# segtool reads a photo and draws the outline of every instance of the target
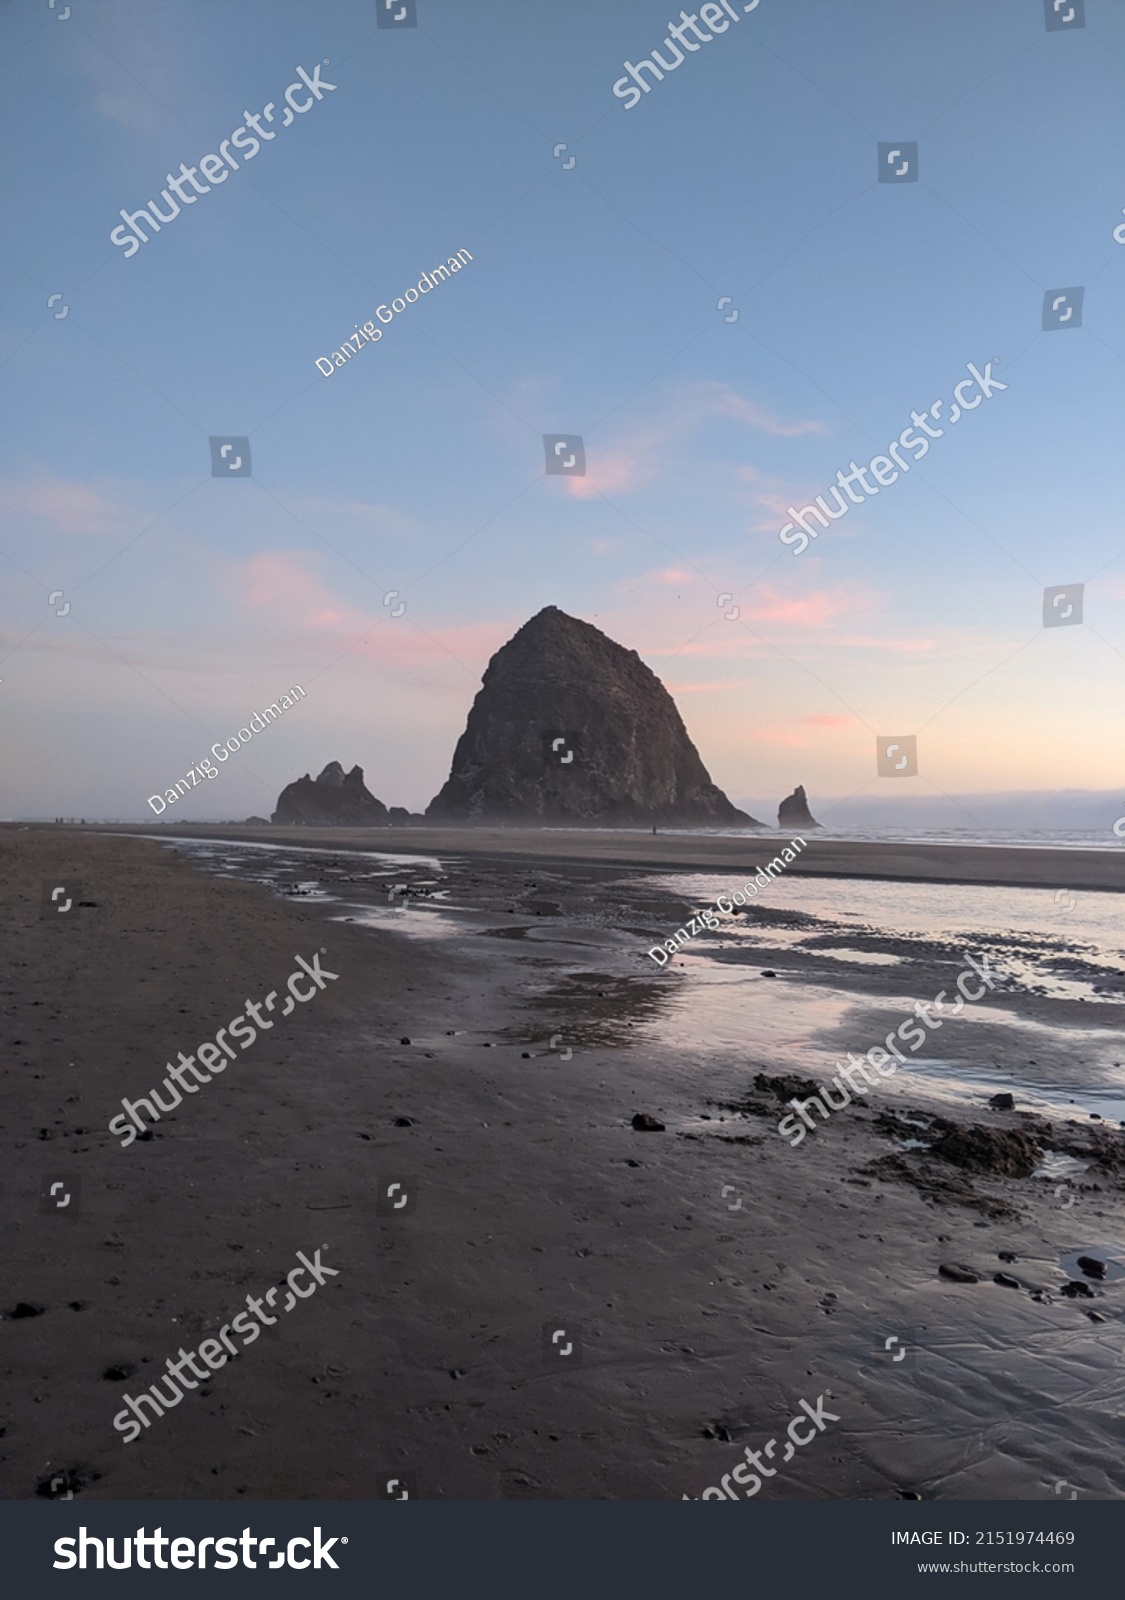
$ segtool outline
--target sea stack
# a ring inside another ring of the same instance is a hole
[[[809,810],[804,786],[798,785],[791,795],[781,801],[778,811],[778,828],[787,831],[817,828],[821,826],[812,816]]]
[[[283,789],[271,819],[273,823],[330,826],[387,826],[390,818],[386,806],[367,790],[362,769],[357,764],[346,775],[340,763],[333,761],[326,766],[314,782],[308,774]]]
[[[455,751],[449,779],[425,812],[430,822],[601,825],[763,826],[735,807],[710,778],[669,693],[635,651],[625,649],[595,627],[550,605],[531,619],[491,658]]]

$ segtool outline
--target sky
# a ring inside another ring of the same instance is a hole
[[[911,797],[1116,790],[1125,698],[1125,531],[1120,480],[1125,314],[1125,7],[1086,0],[1084,27],[1046,28],[1043,0],[765,0],[693,51],[634,105],[612,88],[680,19],[662,0],[417,0],[414,27],[378,27],[376,0],[98,0],[13,0],[0,10],[0,52],[7,65],[0,196],[9,225],[0,256],[0,374],[5,400],[0,457],[0,817],[150,818],[147,803],[294,683],[306,696],[177,805],[183,821],[268,815],[283,784],[338,759],[387,804],[422,809],[441,786],[487,660],[526,619],[553,603],[637,651],[671,690],[712,778],[732,796]],[[789,513],[886,448],[922,412],[987,363],[1000,388],[933,439],[929,453],[802,548],[778,540]],[[274,136],[128,256],[109,232],[164,187],[272,101]],[[472,257],[326,378],[314,363],[459,249]],[[545,475],[543,434],[580,435],[586,476]],[[1083,584],[1082,625],[1043,627],[1043,589]],[[918,776],[879,777],[876,740],[915,735]],[[212,477],[210,437],[249,438],[251,476]],[[879,182],[880,148],[915,143],[917,181]],[[320,65],[321,97],[282,127],[285,88]],[[1083,287],[1080,319],[1043,331],[1044,295]]]

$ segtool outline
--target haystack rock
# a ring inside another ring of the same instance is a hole
[[[491,659],[454,754],[450,777],[425,813],[428,821],[628,825],[763,826],[735,807],[711,780],[667,690],[634,651],[626,650],[594,627],[550,605],[530,620]]]
[[[812,816],[808,807],[806,793],[802,785],[798,785],[793,794],[782,800],[778,810],[778,827],[786,831],[807,828],[817,828],[821,826]]]
[[[341,765],[334,761],[326,766],[314,782],[308,774],[283,789],[271,819],[273,823],[362,826],[387,826],[389,819],[388,809],[366,789],[362,770],[357,764],[346,775]]]

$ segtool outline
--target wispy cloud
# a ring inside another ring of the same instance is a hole
[[[90,84],[94,110],[130,133],[143,136],[147,142],[167,142],[170,131],[189,132],[177,109],[184,102],[187,78],[185,53],[190,47],[190,34],[172,12],[161,13],[160,8],[146,8],[143,27],[138,27],[134,11],[100,8],[94,32],[89,21],[76,57]],[[153,171],[161,165],[157,157]]]
[[[676,454],[677,447],[686,447],[703,426],[724,420],[734,422],[751,433],[788,438],[826,431],[825,424],[815,419],[786,420],[739,394],[731,385],[716,381],[700,381],[660,390],[646,405],[644,418],[621,428],[603,442],[596,433],[586,438],[586,476],[563,479],[571,496],[582,500],[633,492],[655,480]]]

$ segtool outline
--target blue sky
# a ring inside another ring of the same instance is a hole
[[[712,776],[732,795],[876,795],[875,736],[918,733],[920,777],[892,781],[903,796],[1115,787],[1125,694],[1125,534],[1119,485],[1125,250],[1112,236],[1125,215],[1125,12],[1107,0],[1086,0],[1086,27],[1048,33],[1041,0],[765,0],[627,109],[611,88],[678,20],[666,3],[418,0],[416,29],[377,29],[375,0],[71,4],[69,19],[20,0],[4,8],[5,124],[2,367],[8,401],[0,482],[0,712],[6,749],[0,815],[146,817],[146,802],[293,682],[308,698],[181,804],[184,819],[267,814],[282,784],[333,759],[361,764],[380,799],[421,809],[440,786],[488,657],[530,614],[555,603],[637,650],[670,686]],[[822,494],[852,459],[865,463],[967,373],[991,360],[1007,388],[949,429],[911,473],[847,515],[798,558],[777,541],[787,506]],[[333,90],[127,260],[109,230],[271,100],[322,61]],[[458,248],[474,259],[326,380],[313,362]],[[587,478],[544,477],[542,433],[584,436]],[[253,478],[212,480],[208,436],[249,435]],[[1082,627],[1041,627],[1044,585],[1086,584]],[[878,141],[918,141],[919,182],[877,183]],[[1084,285],[1082,327],[1041,332],[1044,291]]]

